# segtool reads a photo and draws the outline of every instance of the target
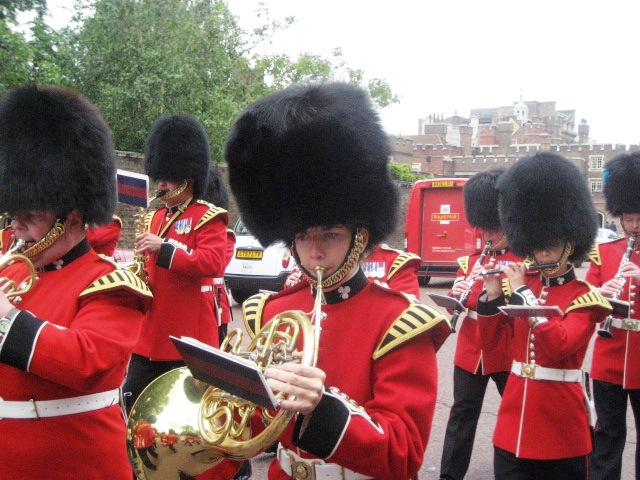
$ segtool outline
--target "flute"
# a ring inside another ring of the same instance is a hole
[[[554,263],[540,264],[534,264],[525,266],[526,271],[534,271],[547,269],[556,268],[562,264],[559,262]],[[494,269],[490,270],[485,270],[479,273],[480,276],[484,276],[489,275],[503,273],[502,269]]]

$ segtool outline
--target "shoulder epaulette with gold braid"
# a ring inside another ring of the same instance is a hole
[[[101,277],[88,286],[80,295],[81,297],[100,292],[122,288],[135,292],[145,297],[152,298],[154,297],[145,283],[131,271],[125,268],[117,268],[116,270]]]
[[[502,290],[507,300],[511,297],[512,292],[512,288],[511,288],[509,279],[507,277],[503,277],[501,282],[502,286]]]
[[[590,284],[590,291],[573,300],[564,313],[567,313],[573,310],[581,308],[585,308],[593,306],[599,306],[604,308],[608,310],[612,310],[610,303],[594,288]]]
[[[212,204],[203,200],[197,200],[197,203],[207,205],[209,208],[207,212],[203,215],[194,229],[194,230],[198,230],[200,228],[209,221],[221,214],[227,214],[227,211]]]
[[[427,331],[442,321],[448,322],[448,320],[437,310],[429,306],[413,301],[392,324],[386,332],[374,352],[372,358],[376,360],[403,343]]]
[[[413,253],[398,251],[399,255],[395,259],[390,268],[387,277],[388,280],[392,278],[401,268],[409,262],[421,258]]]
[[[594,243],[592,247],[587,256],[588,260],[589,260],[594,264],[597,266],[601,266],[602,263],[599,251],[599,247],[597,243]]]
[[[467,274],[468,269],[469,265],[469,261],[470,257],[468,256],[458,257],[457,261],[460,267],[465,274]]]
[[[261,323],[262,315],[266,302],[270,295],[271,294],[262,292],[248,298],[242,305],[243,317],[245,329],[251,338],[255,338],[256,334],[262,327]]]
[[[528,266],[536,264],[536,262],[533,257],[529,256],[528,256],[523,260],[523,264],[526,266]]]

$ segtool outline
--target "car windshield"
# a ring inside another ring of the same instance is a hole
[[[238,220],[235,227],[235,231],[236,235],[252,235],[241,220]]]

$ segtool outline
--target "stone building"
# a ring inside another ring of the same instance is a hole
[[[575,110],[556,110],[556,101],[544,102],[519,100],[511,106],[472,109],[468,119],[457,115],[449,117],[433,114],[418,120],[418,135],[390,136],[393,160],[398,163],[406,163],[412,165],[412,171],[430,176],[455,177],[469,177],[479,172],[496,167],[507,168],[521,157],[532,155],[539,151],[556,152],[571,160],[578,166],[591,190],[596,209],[607,219],[602,191],[602,174],[605,163],[613,156],[621,152],[639,150],[639,145],[591,144],[589,137],[589,124],[582,118],[576,129]]]

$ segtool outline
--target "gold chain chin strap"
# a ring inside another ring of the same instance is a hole
[[[543,270],[542,272],[544,276],[549,277],[555,274],[565,263],[570,255],[572,251],[572,243],[566,243],[564,248],[563,253],[558,263],[559,265],[547,273]]]
[[[361,229],[357,229],[354,238],[354,242],[347,256],[339,269],[327,278],[322,280],[321,284],[322,288],[327,288],[334,285],[342,280],[353,268],[358,262],[364,249],[364,239],[360,230]],[[306,270],[302,265],[299,265],[301,274],[313,287],[317,287],[317,282]],[[295,248],[295,240],[292,244],[292,251],[299,264],[299,257]]]
[[[495,251],[499,250],[501,246],[505,243],[506,243],[507,238],[506,237],[506,233],[503,233],[503,234],[499,241],[492,245],[491,250],[491,251]]]
[[[43,238],[27,249],[21,254],[28,258],[31,258],[37,255],[51,246],[65,231],[65,225],[59,220],[61,219],[56,219],[56,221],[52,228],[47,233]]]
[[[184,192],[188,185],[188,181],[185,179],[176,189],[172,191],[161,196],[160,198],[166,203],[166,201],[179,195]]]

